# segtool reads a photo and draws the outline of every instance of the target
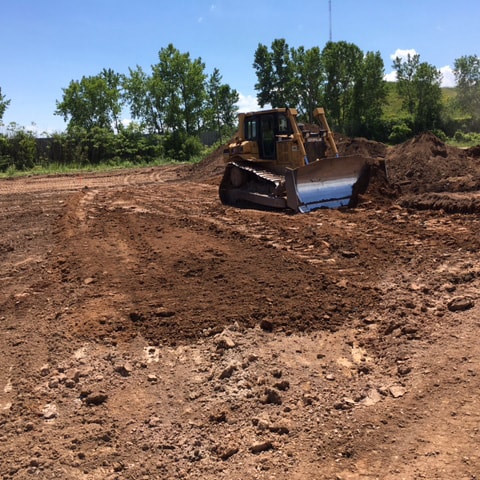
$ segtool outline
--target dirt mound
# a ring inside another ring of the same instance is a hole
[[[388,148],[385,144],[360,137],[358,138],[351,138],[336,136],[335,139],[340,156],[353,155],[363,155],[363,156],[375,159],[381,158],[385,158]]]
[[[386,160],[386,165],[389,181],[400,186],[403,193],[450,192],[472,191],[480,187],[480,165],[468,151],[447,145],[432,133],[423,133],[397,146],[391,148],[388,152]]]
[[[387,177],[391,186],[400,192],[398,203],[408,208],[441,210],[452,213],[472,213],[480,211],[480,204],[477,192],[480,188],[480,164],[478,160],[480,148],[462,149],[447,145],[440,139],[430,132],[419,135],[403,143],[388,150],[385,163]]]
[[[226,145],[222,145],[208,155],[197,164],[193,165],[190,169],[188,174],[189,178],[210,183],[220,182],[219,178],[223,173],[225,167],[223,161],[223,151]]]
[[[466,150],[467,156],[478,159],[480,158],[480,145],[475,145],[477,146],[471,147]]]
[[[448,213],[461,213],[468,214],[480,212],[480,193],[452,193],[449,192],[445,193],[426,193],[418,195],[406,195],[400,199],[399,204],[408,208],[414,208],[418,210],[441,210]]]

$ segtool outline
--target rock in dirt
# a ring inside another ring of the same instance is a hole
[[[219,423],[226,422],[227,420],[226,412],[222,410],[221,411],[217,411],[212,413],[209,417],[209,420],[212,422]]]
[[[407,390],[406,389],[405,387],[398,385],[392,385],[389,390],[391,395],[395,398],[399,398],[405,395]]]
[[[334,404],[334,408],[337,410],[348,410],[354,407],[355,406],[355,402],[352,398],[348,397],[343,397],[342,399]]]
[[[126,362],[126,363],[119,365],[115,367],[115,371],[124,377],[128,377],[133,371],[133,367],[130,363]]]
[[[251,453],[256,454],[267,451],[273,449],[273,445],[271,441],[263,441],[265,442],[260,442],[252,444],[249,449]]]
[[[217,344],[217,349],[230,349],[235,348],[236,344],[233,339],[229,336],[224,334],[220,334],[215,340],[216,346]]]
[[[400,365],[397,367],[397,371],[399,375],[404,376],[410,373],[412,368],[406,365]]]
[[[230,378],[237,369],[237,366],[233,364],[231,364],[225,368],[221,373],[219,377],[221,379],[223,379]]]
[[[368,392],[366,396],[361,402],[362,405],[367,406],[372,406],[378,403],[381,399],[382,398],[380,393],[377,389],[373,388],[368,391]]]
[[[45,405],[42,411],[42,414],[44,419],[49,420],[56,418],[58,414],[58,410],[56,405],[54,403],[50,403]]]
[[[85,395],[84,396],[84,401],[86,405],[92,406],[96,406],[100,405],[105,402],[108,398],[108,395],[102,392],[91,392]]]
[[[220,451],[220,458],[225,461],[226,460],[227,460],[234,455],[239,452],[239,448],[235,446],[228,446]]]
[[[275,388],[281,391],[285,391],[289,390],[290,386],[290,385],[289,381],[285,380],[283,380],[274,384],[274,388]]]
[[[263,319],[260,323],[260,328],[264,331],[268,332],[272,332],[273,330],[273,324],[271,321]]]
[[[454,298],[448,302],[447,306],[450,311],[454,312],[461,311],[465,311],[474,307],[474,300],[468,297],[456,297]]]
[[[267,387],[261,401],[264,404],[270,404],[281,405],[282,403],[282,399],[279,393],[275,390],[268,388]]]
[[[269,431],[270,431],[279,435],[288,435],[291,429],[289,422],[285,421],[279,421],[279,422],[272,424],[268,426]]]

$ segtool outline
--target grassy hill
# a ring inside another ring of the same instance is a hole
[[[478,123],[473,122],[471,118],[455,106],[455,99],[458,90],[454,87],[445,87],[441,89],[442,93],[443,115],[443,125],[440,130],[435,132],[450,144],[460,147],[466,147],[480,145],[480,134],[478,131]],[[387,82],[386,86],[387,92],[387,97],[383,115],[383,119],[388,122],[397,123],[401,124],[403,119],[408,117],[405,111],[402,110],[402,101],[397,92],[395,82]]]
[[[384,111],[384,119],[390,120],[404,117],[406,115],[402,110],[402,101],[397,92],[396,86],[396,82],[386,82],[387,96],[387,102]],[[442,89],[442,102],[447,112],[454,118],[461,118],[464,116],[454,108],[453,101],[457,94],[455,87],[446,87]]]

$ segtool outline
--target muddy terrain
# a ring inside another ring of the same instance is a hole
[[[0,478],[5,479],[330,479],[335,480],[386,479],[439,479],[472,480],[480,477],[480,346],[477,339],[480,331],[480,149],[461,150],[450,147],[428,133],[394,148],[361,139],[336,139],[342,154],[364,154],[371,158],[372,181],[354,210],[319,210],[306,215],[221,205],[216,192],[223,167],[218,151],[196,166],[183,165],[99,174],[25,178],[0,181]]]

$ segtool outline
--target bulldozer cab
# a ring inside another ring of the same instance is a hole
[[[275,160],[277,157],[277,139],[279,135],[290,135],[293,131],[289,121],[285,113],[281,112],[269,112],[267,113],[262,113],[252,116],[248,116],[245,120],[245,139],[249,141],[253,141],[257,142],[259,150],[259,158],[267,160]]]

